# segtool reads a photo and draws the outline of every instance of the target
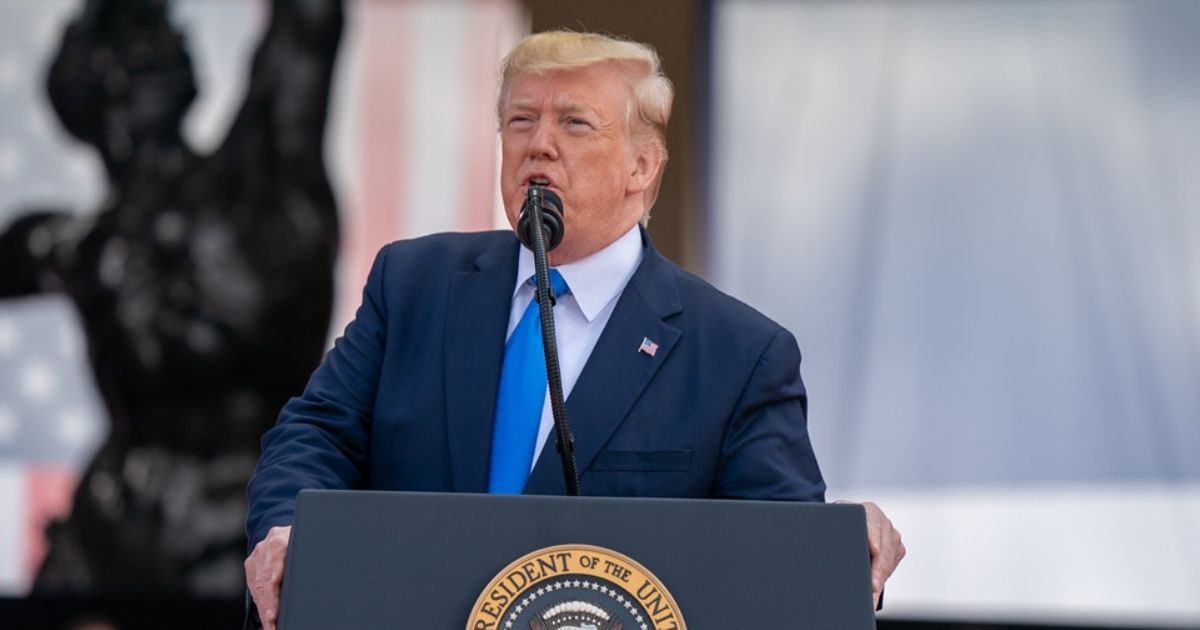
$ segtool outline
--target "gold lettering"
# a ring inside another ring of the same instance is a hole
[[[628,582],[631,575],[631,570],[619,564],[609,560],[605,560],[604,563],[605,567],[604,571],[609,574],[624,582]]]
[[[518,571],[515,571],[509,574],[506,581],[511,590],[508,589],[510,594],[515,596],[516,593],[521,591],[528,582],[528,578],[522,573]]]
[[[489,615],[494,619],[498,619],[500,615],[500,608],[489,602],[484,602],[480,607],[481,613]],[[493,596],[495,596],[496,592],[493,592]]]
[[[539,557],[537,560],[539,570],[542,576],[544,576],[557,573],[558,571],[556,560],[554,556],[550,556],[546,557]]]
[[[540,577],[534,570],[536,565],[532,562],[524,563],[521,568],[522,573],[524,574],[528,581],[527,583],[531,583],[537,581]]]
[[[657,615],[669,610],[668,606],[664,602],[661,594],[656,594],[651,600],[643,600],[643,603],[652,616]]]

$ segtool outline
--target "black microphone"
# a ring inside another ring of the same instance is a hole
[[[564,403],[562,380],[559,363],[553,314],[554,296],[551,287],[547,252],[561,243],[565,232],[562,201],[557,194],[539,185],[531,185],[518,220],[517,231],[518,238],[533,252],[536,281],[536,297],[538,306],[552,415],[554,420],[557,448],[560,455],[567,495],[578,497],[580,490],[574,443]],[[532,229],[540,225],[542,229]]]
[[[527,198],[519,216],[516,233],[522,243],[531,250],[534,250],[534,236],[531,228],[534,223],[534,207],[541,208],[541,224],[547,251],[551,251],[560,244],[564,236],[563,205],[560,197],[551,190],[538,185],[530,185],[527,194]]]

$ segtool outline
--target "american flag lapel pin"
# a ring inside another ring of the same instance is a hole
[[[657,343],[654,342],[647,337],[644,337],[638,349],[638,352],[643,353],[651,357],[654,357],[659,347]]]

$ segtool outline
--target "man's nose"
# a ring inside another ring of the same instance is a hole
[[[558,156],[557,141],[557,130],[554,123],[543,118],[538,121],[533,131],[529,145],[530,158],[556,160]]]

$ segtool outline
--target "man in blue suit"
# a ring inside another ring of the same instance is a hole
[[[673,93],[655,53],[648,46],[592,34],[556,32],[527,37],[506,58],[498,110],[503,153],[501,191],[509,220],[514,225],[531,184],[556,191],[565,205],[565,237],[549,257],[561,295],[554,307],[568,413],[575,434],[582,494],[666,497],[713,497],[823,501],[825,488],[807,433],[805,390],[799,374],[800,354],[793,336],[777,324],[658,255],[643,227],[666,161],[665,132]],[[532,299],[532,257],[511,232],[434,235],[385,247],[374,262],[356,318],[312,377],[303,395],[290,401],[263,442],[263,453],[250,487],[248,584],[267,628],[274,627],[283,560],[297,493],[301,488],[364,488],[403,490],[560,494],[565,491],[558,451],[545,447],[551,423],[544,374],[534,387],[535,408],[524,438],[511,442],[508,423],[510,366]],[[897,533],[876,506],[867,504],[876,594],[904,552]]]

